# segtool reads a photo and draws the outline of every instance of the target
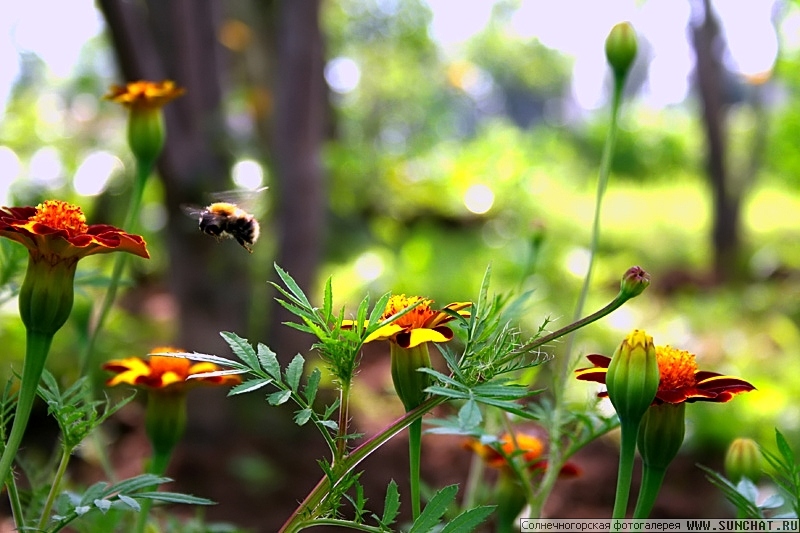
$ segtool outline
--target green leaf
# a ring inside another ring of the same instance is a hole
[[[384,505],[383,517],[380,519],[380,523],[385,526],[389,526],[390,524],[394,523],[399,512],[400,504],[400,497],[397,483],[392,479],[387,487]]]
[[[232,332],[220,332],[220,334],[230,347],[234,354],[248,366],[253,369],[258,369],[259,367],[258,358],[255,351],[247,340]]]
[[[434,526],[438,524],[440,519],[455,500],[458,489],[458,485],[449,485],[437,491],[410,529],[409,533],[429,533]]]
[[[237,375],[244,374],[250,371],[246,369],[229,369],[227,370],[221,370],[192,374],[187,377],[187,380],[192,379],[201,379],[224,376],[231,375]]]
[[[148,499],[156,501],[194,505],[214,505],[217,503],[208,499],[185,494],[169,492],[153,491],[151,492],[142,492],[134,494],[133,496],[138,499]]]
[[[778,449],[780,453],[784,459],[787,465],[791,465],[795,463],[794,454],[790,446],[785,438],[780,431],[776,429],[776,442]]]
[[[282,269],[275,263],[274,267],[279,276],[286,287],[298,302],[299,303],[309,308],[312,307],[308,299],[300,287],[288,273]]]
[[[307,408],[300,410],[295,413],[294,420],[297,425],[302,426],[306,424],[310,419],[313,413],[312,409]]]
[[[285,372],[286,382],[290,387],[292,391],[297,392],[302,374],[305,361],[301,354],[297,354],[288,365]]]
[[[283,390],[271,394],[267,396],[268,404],[275,406],[280,405],[287,402],[291,396],[291,390]]]
[[[440,533],[468,533],[472,531],[489,517],[497,506],[482,506],[470,509],[460,514],[443,528]]]
[[[272,383],[273,381],[272,379],[262,378],[257,378],[246,381],[230,389],[227,396],[232,396],[245,393],[252,392]]]
[[[323,307],[323,316],[327,318],[332,316],[333,305],[332,286],[332,279],[330,276],[326,281],[324,290]]]
[[[470,398],[459,410],[458,415],[459,424],[464,430],[468,431],[473,430],[482,424],[482,414],[477,402]]]
[[[315,400],[321,378],[321,373],[318,368],[314,368],[308,378],[306,384],[304,388],[304,395],[306,398],[308,405],[312,405]]]
[[[129,507],[133,510],[137,512],[141,510],[140,504],[133,498],[123,494],[119,494],[118,497],[119,501]]]
[[[260,342],[258,345],[258,358],[261,366],[268,375],[279,382],[281,382],[281,369],[275,353],[270,348]]]
[[[102,493],[103,497],[107,496],[114,493],[128,493],[148,487],[159,485],[173,481],[171,478],[158,476],[151,474],[142,474],[119,482],[107,488],[105,492]]]

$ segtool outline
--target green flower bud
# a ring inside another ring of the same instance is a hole
[[[73,305],[74,295],[73,283],[78,260],[74,258],[51,262],[49,257],[36,254],[30,254],[26,274],[19,295],[19,306],[21,318],[27,330],[46,335],[52,336],[64,325],[70,314]]]
[[[651,277],[645,270],[638,266],[635,266],[628,269],[621,280],[620,293],[629,299],[640,295],[650,284]]]
[[[606,40],[605,45],[606,58],[614,73],[615,79],[620,84],[626,77],[635,59],[637,52],[637,44],[636,33],[631,24],[627,22],[623,22],[614,26]]]
[[[659,384],[660,377],[653,338],[641,330],[634,330],[623,341],[614,354],[609,365],[606,377],[606,383],[609,397],[622,423],[638,424],[641,419],[655,398]]]
[[[160,108],[140,108],[131,111],[128,123],[128,141],[131,151],[138,160],[149,164],[153,164],[161,152],[165,142],[165,131],[163,115]]]
[[[752,439],[746,438],[737,438],[731,444],[728,449],[725,457],[724,466],[725,473],[729,480],[737,483],[743,478],[747,478],[756,483],[762,474],[761,459],[761,455],[757,444]]]
[[[427,397],[427,393],[423,392],[430,384],[430,375],[416,370],[421,367],[430,368],[431,364],[427,341],[409,348],[404,348],[393,342],[390,344],[391,360],[391,370],[394,387],[406,410],[410,411],[420,405]]]
[[[649,407],[640,424],[638,436],[638,448],[645,466],[659,470],[665,470],[677,454],[683,442],[685,434],[685,403],[673,404],[665,403]]]

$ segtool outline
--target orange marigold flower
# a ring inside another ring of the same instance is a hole
[[[146,244],[141,236],[129,234],[118,228],[108,225],[87,225],[85,217],[80,207],[58,200],[48,200],[34,207],[4,207],[0,209],[0,236],[6,237],[25,245],[36,258],[42,258],[53,264],[65,260],[76,260],[90,255],[118,251],[125,251],[149,259]]]
[[[121,104],[129,108],[160,108],[169,102],[185,93],[185,89],[177,86],[172,80],[166,80],[158,82],[145,81],[141,80],[123,85],[111,85],[109,93],[104,96],[105,99]]]
[[[684,402],[706,401],[722,403],[730,401],[737,394],[754,390],[754,386],[741,378],[719,374],[714,372],[699,370],[694,354],[668,346],[656,346],[656,353],[660,376],[659,388],[652,405],[665,403],[676,404]],[[606,374],[611,358],[598,354],[587,355],[593,367],[576,370],[576,379],[605,384]],[[607,392],[601,392],[598,396],[607,397]]]
[[[530,434],[518,433],[513,436],[509,433],[505,433],[495,442],[486,444],[477,439],[472,438],[464,441],[463,447],[474,452],[481,457],[488,466],[499,469],[507,467],[510,459],[521,456],[524,463],[530,471],[547,469],[547,461],[540,459],[544,451],[544,445],[540,439]],[[563,466],[559,475],[563,477],[575,477],[580,474],[580,470],[574,463],[568,463]]]
[[[114,386],[123,383],[153,389],[171,390],[176,389],[183,389],[193,384],[200,385],[235,385],[241,383],[239,375],[223,375],[193,378],[196,375],[221,370],[218,366],[212,363],[204,362],[194,363],[188,359],[162,355],[152,355],[147,359],[132,357],[108,361],[103,365],[103,369],[117,374],[107,381],[107,385]],[[184,353],[184,350],[170,347],[160,347],[153,350],[153,353]]]
[[[470,317],[469,311],[461,311],[472,305],[471,302],[457,302],[449,304],[441,310],[435,310],[431,308],[432,300],[417,296],[393,295],[389,300],[380,320],[385,320],[410,307],[414,308],[389,324],[380,328],[368,336],[365,341],[389,340],[403,348],[411,348],[426,342],[446,342],[453,338],[452,330],[444,325],[455,318],[446,311],[454,312],[463,317]],[[353,326],[354,320],[344,320],[342,328],[349,328]]]

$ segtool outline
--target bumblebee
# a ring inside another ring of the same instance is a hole
[[[260,227],[254,215],[249,213],[235,204],[226,202],[215,202],[204,208],[183,207],[190,216],[197,218],[200,230],[205,233],[218,239],[225,238],[233,238],[250,253],[252,253],[252,247],[259,237]]]

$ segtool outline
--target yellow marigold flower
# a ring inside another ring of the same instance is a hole
[[[455,318],[444,310],[454,312],[463,317],[470,317],[469,311],[461,311],[472,305],[471,302],[457,302],[449,304],[441,310],[435,310],[431,308],[432,300],[416,296],[392,295],[380,320],[386,320],[405,309],[414,306],[413,309],[389,324],[380,328],[367,337],[366,342],[381,340],[388,340],[404,348],[411,348],[425,342],[445,342],[451,340],[453,336],[452,330],[444,325]],[[342,323],[344,328],[352,327],[353,320],[346,320]]]
[[[178,87],[173,81],[167,80],[156,82],[140,80],[122,85],[111,85],[109,93],[104,96],[105,99],[121,104],[129,108],[160,108],[172,100],[182,95],[186,92],[185,88]]]
[[[148,167],[154,163],[161,152],[165,142],[166,132],[162,110],[164,105],[185,93],[185,89],[177,87],[173,81],[166,80],[161,82],[140,81],[129,83],[124,86],[112,85],[109,93],[103,98],[122,104],[130,110],[127,135],[130,148],[139,163]],[[147,178],[145,174],[141,179]]]
[[[698,369],[694,354],[668,346],[656,346],[656,353],[660,376],[659,386],[653,405],[664,403],[676,404],[684,402],[706,401],[720,403],[729,402],[736,394],[756,390],[753,385],[740,378]],[[595,366],[576,370],[576,378],[580,380],[592,381],[605,384],[607,372],[611,359],[605,355],[593,354],[586,357]],[[599,396],[607,396],[607,392],[601,392]]]
[[[213,363],[203,362],[193,362],[185,358],[160,355],[151,355],[147,360],[137,357],[132,357],[108,361],[102,369],[117,374],[107,381],[107,385],[112,386],[124,383],[150,389],[184,389],[193,384],[198,385],[235,385],[241,383],[239,375],[226,375],[209,377],[191,378],[195,375],[217,371],[219,367]],[[183,353],[185,350],[169,347],[157,347],[152,353]]]

